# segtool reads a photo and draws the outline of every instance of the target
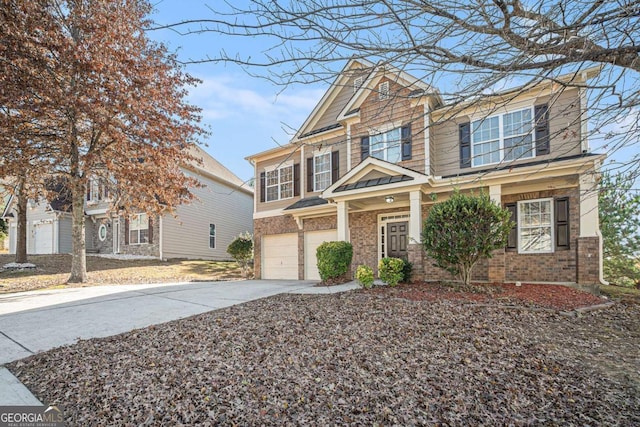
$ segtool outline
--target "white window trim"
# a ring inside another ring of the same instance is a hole
[[[149,244],[148,239],[149,241],[149,237],[147,234],[147,242],[140,242],[140,231],[144,230],[148,230],[148,223],[149,219],[147,214],[145,213],[142,213],[134,215],[131,217],[134,218],[143,215],[147,216],[147,228],[138,228],[136,229],[132,228],[132,221],[130,218],[129,223],[129,229],[127,230],[129,234],[128,238],[129,244],[130,245],[144,245]],[[137,231],[138,233],[138,242],[134,243],[132,243],[131,234],[132,231]]]
[[[212,223],[210,223],[209,226],[209,248],[212,249],[216,249],[217,243],[217,231],[216,224]],[[214,245],[212,247],[211,244],[211,238],[213,237],[213,241]],[[213,235],[211,233],[211,226],[213,226]]]
[[[527,159],[532,159],[536,157],[536,153],[535,149],[536,145],[535,132],[535,110],[533,105],[531,105],[511,110],[507,110],[490,116],[479,116],[470,118],[470,134],[471,164],[471,168],[482,168],[488,166],[500,164],[504,162],[509,162]],[[504,160],[504,138],[503,119],[504,115],[528,109],[531,110],[531,115],[532,119],[531,124],[531,156],[510,160]],[[498,128],[499,134],[498,138],[500,157],[497,162],[485,163],[476,165],[474,162],[477,158],[474,152],[473,133],[473,123],[482,120],[489,120],[497,116],[499,120]]]
[[[314,192],[322,191],[330,186],[331,186],[332,162],[332,158],[331,151],[327,149],[323,150],[318,150],[314,153],[313,162],[313,184]],[[328,155],[329,159],[328,164],[329,166],[327,171],[320,172],[323,174],[329,173],[329,183],[327,187],[321,188],[318,187],[316,177],[320,174],[316,170],[316,158],[322,156],[326,156],[324,155]]]
[[[370,131],[369,142],[369,154],[371,157],[378,158],[378,157],[373,156],[373,142],[372,138],[376,136],[386,134],[397,129],[399,130],[399,137],[398,141],[396,145],[400,147],[400,157],[398,162],[402,161],[402,126],[397,126],[388,129],[385,131],[374,133]],[[384,149],[379,151],[384,151],[385,155],[384,154],[385,159],[380,159],[386,161],[393,163],[388,160],[388,151],[390,147],[388,140],[386,140]]]
[[[555,252],[555,206],[553,198],[542,198],[540,199],[535,199],[518,201],[516,206],[517,212],[517,245],[519,254],[547,254]],[[547,200],[550,204],[550,212],[551,246],[550,250],[538,251],[526,251],[522,250],[521,233],[521,228],[522,216],[520,212],[520,208],[521,204],[536,202],[543,202]]]
[[[265,167],[265,203],[273,202],[281,200],[293,199],[295,191],[293,187],[294,185],[294,179],[293,160],[288,162],[277,165]],[[291,192],[292,196],[288,197],[281,197],[281,187],[283,183],[281,179],[281,170],[285,169],[287,168],[291,168],[291,181],[285,181],[284,183],[291,182],[292,188]],[[275,187],[275,185],[268,186],[268,173],[278,170],[278,198],[269,200],[268,195],[269,194],[268,189],[271,187]]]

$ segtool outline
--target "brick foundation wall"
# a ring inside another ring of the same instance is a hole
[[[112,220],[107,218],[103,219],[99,219],[94,223],[91,219],[87,218],[85,222],[86,231],[86,235],[91,237],[91,246],[87,241],[87,247],[98,251],[99,254],[113,254],[113,232],[114,230]],[[103,224],[105,224],[107,228],[107,233],[104,241],[100,241],[99,236],[99,227]]]
[[[159,257],[159,242],[160,238],[159,221],[158,217],[154,217],[152,224],[153,230],[153,242],[142,244],[125,244],[125,232],[124,219],[121,219],[120,236],[120,251],[122,254],[143,256]]]

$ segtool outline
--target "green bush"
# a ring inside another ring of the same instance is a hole
[[[330,242],[324,242],[318,247],[316,252],[318,269],[322,281],[326,281],[330,279],[334,279],[344,275],[348,272],[352,260],[353,252],[353,248],[350,243],[341,241],[334,241]]]
[[[356,274],[356,278],[359,283],[364,289],[368,289],[372,288],[374,281],[374,277],[373,270],[371,267],[364,265],[360,265],[357,269]]]
[[[466,285],[470,284],[472,271],[475,265],[482,259],[491,258],[493,250],[505,248],[510,230],[513,225],[510,212],[494,203],[486,194],[482,193],[478,196],[462,194],[455,190],[450,199],[434,205],[425,221],[422,235],[424,248],[428,255],[434,259],[437,266],[459,277]]]
[[[232,241],[227,248],[227,251],[241,267],[245,277],[248,275],[249,265],[253,259],[253,240],[250,234],[246,233],[247,234],[242,234]]]
[[[380,279],[389,285],[393,287],[397,285],[403,279],[404,275],[405,262],[399,258],[392,258],[388,257],[381,259],[378,266]]]
[[[402,274],[403,272],[403,277],[401,281],[403,283],[410,283],[413,268],[413,264],[406,259],[402,258],[404,264]]]

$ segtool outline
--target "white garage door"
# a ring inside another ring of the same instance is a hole
[[[35,254],[53,254],[53,223],[34,223],[32,228],[33,244],[32,249],[30,253]]]
[[[324,241],[333,241],[337,240],[337,230],[326,230],[309,232],[305,232],[305,280],[321,280],[317,265],[316,250]]]
[[[298,236],[296,232],[289,234],[283,234],[262,236],[262,279],[287,279],[298,280]]]

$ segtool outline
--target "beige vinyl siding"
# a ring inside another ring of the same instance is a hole
[[[327,108],[312,129],[306,130],[305,128],[304,133],[323,128],[337,123],[337,117],[354,94],[353,85],[355,78],[350,78],[347,84],[340,89],[338,94],[331,104]],[[363,80],[367,77],[365,76]]]
[[[512,111],[530,106],[548,103],[549,111],[550,154],[515,161],[512,163],[524,163],[539,160],[547,160],[574,155],[581,153],[580,97],[578,89],[568,89],[560,93],[539,98],[522,100],[509,106],[508,110]],[[436,146],[435,160],[436,159],[434,176],[447,176],[495,167],[497,165],[486,165],[473,168],[460,169],[458,124],[471,120],[467,115],[444,120],[439,118],[433,125],[432,143]]]
[[[170,215],[163,215],[162,220],[162,258],[180,258],[225,260],[231,258],[226,251],[228,246],[239,234],[253,231],[253,222],[252,217],[253,199],[251,195],[200,175],[195,175],[206,187],[193,190],[199,201],[177,207],[176,211],[177,219]],[[209,248],[209,224],[216,224],[216,248]],[[191,177],[194,173],[186,172]],[[159,238],[154,235],[154,242]]]
[[[256,208],[257,212],[281,209],[286,207],[300,200],[300,196],[295,196],[287,199],[261,202],[261,188],[260,175],[268,169],[269,170],[274,167],[279,167],[287,163],[294,164],[301,163],[300,151],[296,151],[295,153],[287,153],[264,162],[257,163],[257,173],[255,186]],[[300,175],[301,195],[304,188],[304,172],[304,168],[301,164]]]
[[[321,192],[306,192],[307,186],[307,159],[313,157],[316,152],[317,147],[324,148],[329,146],[331,151],[339,151],[339,177],[341,177],[347,173],[347,153],[346,134],[329,139],[313,145],[305,147],[304,171],[301,174],[301,188],[304,192],[305,198],[319,195]]]

